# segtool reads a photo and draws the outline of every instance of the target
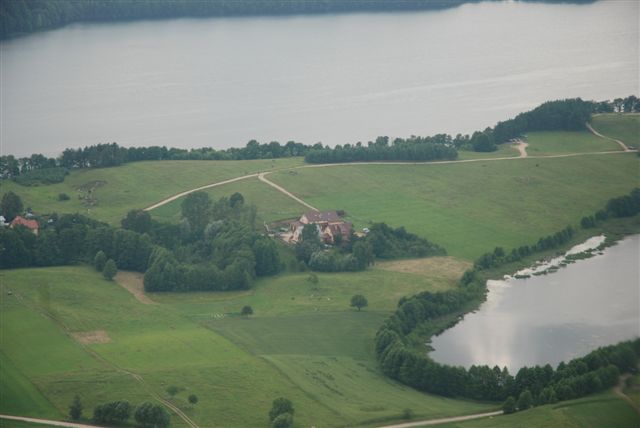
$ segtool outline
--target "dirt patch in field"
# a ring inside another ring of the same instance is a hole
[[[152,300],[144,293],[143,274],[135,272],[119,271],[115,277],[116,282],[128,291],[142,304],[153,304],[157,303]]]
[[[457,281],[465,271],[471,267],[471,263],[457,259],[453,257],[432,257],[428,258],[403,260],[387,262],[380,262],[376,264],[377,268],[383,270],[413,274],[425,276],[435,279],[440,279],[448,281]]]
[[[73,337],[79,342],[83,344],[101,344],[110,342],[111,340],[106,331],[102,330],[97,330],[93,331],[83,332],[78,332],[72,333]]]

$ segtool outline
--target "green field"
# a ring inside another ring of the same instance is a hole
[[[607,392],[575,400],[560,403],[553,405],[546,405],[510,415],[481,419],[459,423],[445,424],[440,426],[450,428],[527,428],[531,427],[602,428],[635,428],[640,426],[640,415],[628,404],[611,392]]]
[[[574,153],[588,153],[593,152],[616,151],[622,150],[620,145],[610,140],[604,139],[587,132],[532,132],[527,134],[526,139],[528,143],[527,152],[529,156],[552,155],[556,155]]]
[[[355,274],[321,275],[315,290],[306,279],[307,274],[288,275],[259,282],[256,288],[246,293],[226,294],[222,293],[152,296],[158,304],[144,305],[115,283],[106,281],[88,267],[69,267],[2,271],[2,354],[12,363],[5,365],[14,375],[1,379],[2,388],[16,399],[0,401],[0,412],[54,417],[64,415],[74,394],[80,394],[87,410],[104,401],[127,399],[135,403],[151,399],[148,388],[160,395],[172,384],[186,389],[171,400],[204,428],[208,421],[219,420],[222,427],[264,426],[271,400],[280,395],[288,396],[296,405],[296,420],[303,426],[322,423],[326,426],[346,426],[367,425],[367,421],[396,418],[407,405],[423,417],[470,413],[487,409],[490,405],[427,396],[386,379],[377,369],[371,349],[376,328],[395,306],[399,297],[426,289],[440,289],[452,286],[452,280],[467,265],[455,264],[432,279],[405,272],[394,272],[395,266],[384,264],[360,277]],[[105,331],[109,339],[107,343],[79,344],[78,333]],[[349,297],[358,292],[368,293],[370,307],[360,312],[348,307]],[[238,311],[246,303],[253,305],[256,313],[250,320],[232,315],[217,320],[214,314]],[[201,399],[197,406],[188,405],[185,397],[193,392]],[[142,375],[148,387],[142,385],[121,369]],[[6,384],[20,375],[18,386]],[[174,416],[173,425],[182,427],[182,421]],[[41,405],[37,408],[28,403],[34,400]]]
[[[640,147],[640,114],[620,114],[615,113],[611,114],[606,114],[594,115],[592,119],[592,127],[602,134],[622,141],[626,144],[636,147]]]
[[[300,158],[245,161],[157,161],[137,162],[114,168],[86,169],[71,172],[62,183],[42,186],[22,186],[10,181],[2,181],[0,185],[0,194],[11,190],[21,196],[25,207],[32,207],[36,213],[65,212],[79,212],[93,218],[117,225],[129,210],[144,208],[174,194],[197,187],[252,173],[290,167],[303,163]],[[78,196],[87,194],[86,190],[97,182],[104,183],[92,192],[98,203],[91,206],[86,205]],[[58,201],[59,193],[66,193],[72,198],[67,201]]]
[[[365,227],[371,223],[383,221],[396,227],[405,226],[407,230],[426,237],[445,247],[451,255],[471,260],[495,246],[510,248],[527,243],[535,243],[539,237],[558,231],[568,224],[576,225],[581,217],[602,208],[610,198],[626,194],[640,183],[639,160],[635,153],[607,155],[588,155],[564,158],[526,159],[449,164],[403,165],[356,165],[298,169],[295,176],[286,171],[273,173],[267,177],[319,209],[344,209],[357,227]]]

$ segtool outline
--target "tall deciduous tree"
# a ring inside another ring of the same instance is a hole
[[[294,409],[291,401],[284,397],[279,397],[273,401],[271,409],[269,413],[269,418],[272,422],[280,415],[286,413],[293,415],[294,413]]]
[[[117,267],[115,262],[111,259],[108,259],[104,266],[103,273],[104,278],[108,280],[112,280],[115,276],[117,273]]]
[[[350,307],[355,307],[360,311],[362,307],[364,307],[368,306],[368,302],[364,295],[357,294],[359,295],[355,295],[351,298],[351,302]]]
[[[72,403],[69,407],[69,417],[73,420],[79,420],[82,415],[83,407],[79,396],[76,394],[73,399]]]
[[[23,204],[21,198],[11,190],[3,195],[0,205],[0,211],[7,221],[11,221],[12,220],[23,211]]]
[[[182,217],[187,220],[191,228],[192,233],[198,236],[203,233],[204,229],[208,222],[208,218],[209,210],[211,206],[211,202],[207,193],[203,192],[194,192],[187,195],[181,205]]]

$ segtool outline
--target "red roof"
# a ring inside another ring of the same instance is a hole
[[[29,220],[24,218],[20,216],[16,216],[11,223],[11,227],[15,227],[19,225],[25,226],[29,229],[33,230],[37,230],[39,229],[39,225],[37,221],[35,220]]]

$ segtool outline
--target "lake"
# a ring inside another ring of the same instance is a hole
[[[432,340],[431,346],[436,349],[428,354],[438,362],[468,367],[472,365],[507,366],[512,374],[522,366],[543,365],[549,362],[554,368],[560,362],[584,355],[600,346],[608,345],[640,336],[640,273],[638,265],[640,258],[640,235],[634,235],[605,250],[603,254],[570,264],[554,273],[522,279],[509,279],[502,281],[489,281],[487,299],[476,312],[467,314],[462,321]]]
[[[0,141],[2,154],[27,155],[37,151],[54,156],[66,148],[114,141],[126,146],[165,145],[185,148],[242,146],[251,139],[333,144],[371,140],[380,135],[397,136],[468,133],[489,126],[548,100],[572,97],[601,100],[638,93],[638,1],[603,1],[588,5],[518,3],[512,2],[471,4],[440,11],[303,16],[190,19],[99,24],[78,24],[0,43]]]

